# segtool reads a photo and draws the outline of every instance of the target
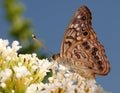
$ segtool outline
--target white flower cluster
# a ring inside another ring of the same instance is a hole
[[[51,77],[49,77],[49,83],[45,83],[45,84],[41,82],[42,83],[31,84],[27,89],[26,93],[111,93],[106,91],[99,85],[96,85],[96,81],[94,80],[87,80],[78,75],[79,74],[68,72],[68,70],[65,74],[65,72],[59,72],[55,75],[54,75]],[[57,92],[60,91],[62,92]]]
[[[65,67],[61,65],[56,62],[49,62],[49,60],[45,59],[42,60],[38,59],[36,54],[35,53],[31,54],[20,54],[18,55],[17,51],[22,47],[20,46],[18,41],[14,41],[12,44],[12,47],[8,46],[9,43],[8,40],[4,40],[0,39],[0,93],[23,93],[108,93],[110,92],[106,92],[101,86],[97,85],[95,80],[87,80],[76,73],[71,72]],[[48,78],[48,82],[43,83],[42,81],[44,80],[47,75],[47,72],[53,73],[51,74],[53,75]]]

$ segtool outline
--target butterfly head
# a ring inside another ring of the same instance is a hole
[[[52,61],[53,60],[57,60],[60,56],[59,52],[58,54],[55,54],[51,56]]]

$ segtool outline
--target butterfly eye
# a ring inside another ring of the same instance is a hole
[[[59,54],[54,54],[56,55],[52,55],[51,57],[54,61],[55,60],[61,55]]]

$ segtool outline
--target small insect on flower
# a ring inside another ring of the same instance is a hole
[[[95,76],[96,74],[101,75],[106,75],[109,73],[110,69],[110,64],[108,60],[107,59],[104,49],[103,45],[98,41],[97,36],[92,27],[92,21],[91,23],[92,17],[90,10],[85,6],[81,6],[75,13],[72,18],[67,28],[62,42],[61,47],[60,53],[53,55],[51,58],[56,61],[63,65],[72,69],[76,72],[80,74],[82,76],[89,79],[95,79]],[[33,35],[33,39],[38,42],[48,51],[49,51],[44,45],[43,43],[39,42],[37,38]],[[50,53],[52,54],[51,51]]]

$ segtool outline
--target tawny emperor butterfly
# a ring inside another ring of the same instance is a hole
[[[91,79],[95,78],[95,74],[103,75],[107,75],[109,73],[110,69],[110,65],[105,54],[105,51],[103,46],[98,40],[96,34],[93,30],[92,28],[92,24],[91,22],[92,18],[90,10],[85,6],[81,6],[75,13],[72,18],[72,19],[69,24],[67,28],[62,42],[61,49],[60,53],[52,56],[52,59],[55,60],[61,64],[74,70],[82,76],[86,78]],[[44,45],[42,46],[45,48],[46,48]],[[35,36],[32,37],[35,39]]]
[[[71,68],[81,75],[87,78],[94,78],[95,74],[104,75],[108,74],[110,70],[110,65],[105,54],[105,51],[103,46],[97,39],[96,33],[94,32],[92,28],[92,24],[91,22],[92,18],[90,10],[85,6],[81,6],[75,13],[72,18],[72,19],[69,24],[67,28],[62,42],[61,49],[60,53],[52,56],[53,60],[55,60],[64,65]]]

